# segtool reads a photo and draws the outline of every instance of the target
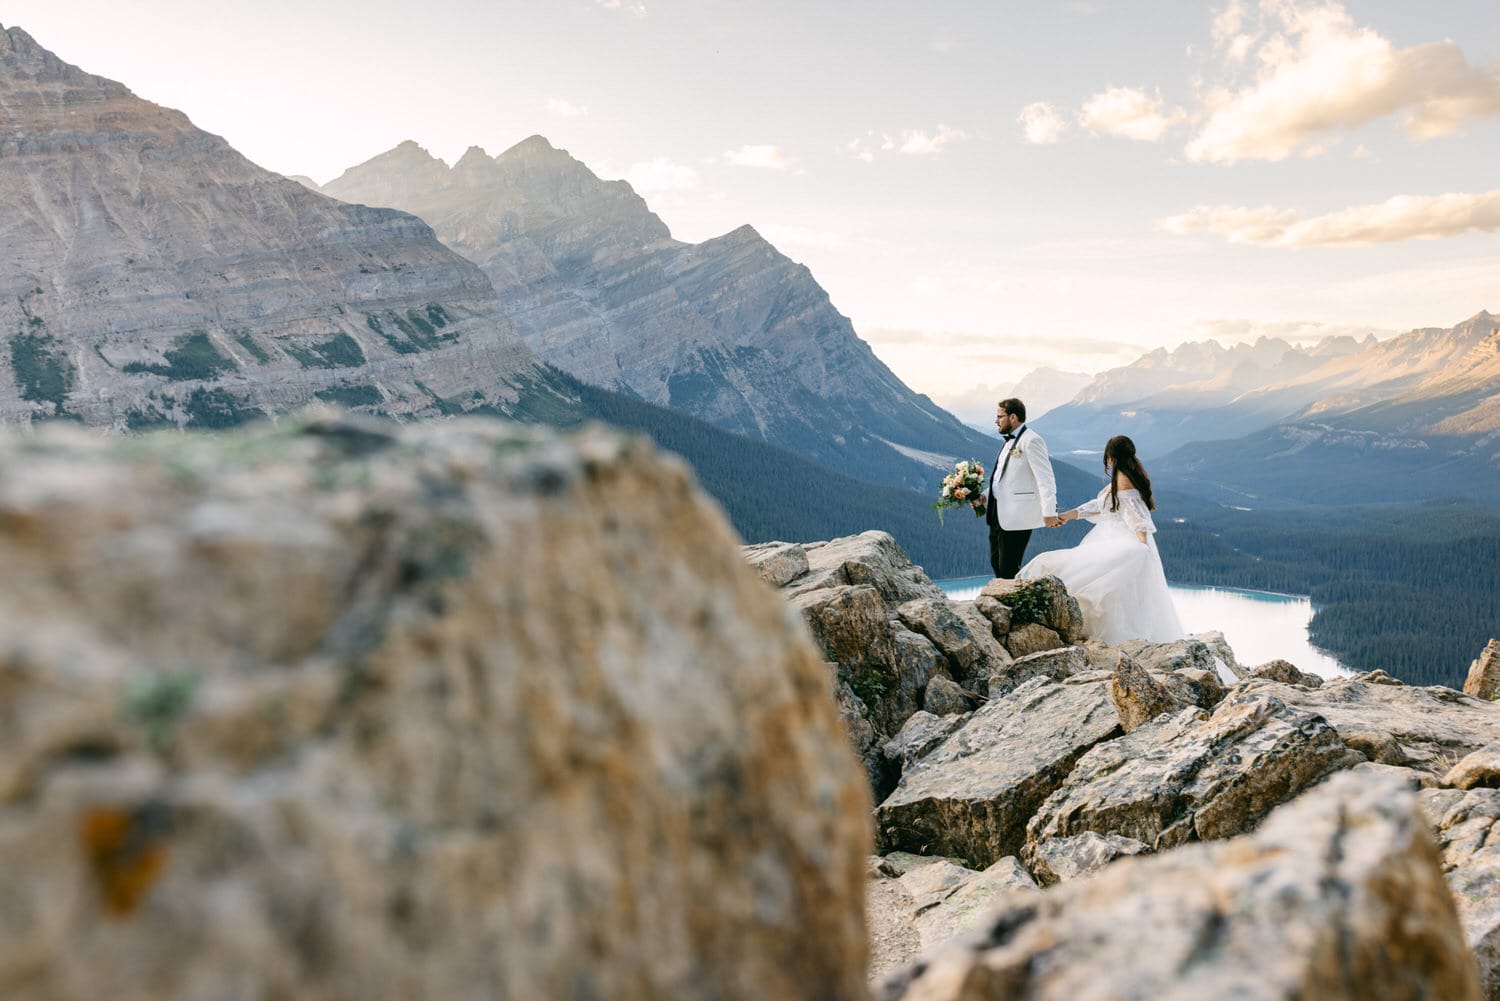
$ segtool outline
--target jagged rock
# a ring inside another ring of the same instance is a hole
[[[1269,693],[1235,691],[1211,715],[1195,707],[1148,722],[1118,740],[1100,744],[1081,757],[1067,781],[1042,804],[1028,826],[1024,859],[1030,860],[1045,840],[1092,831],[1134,838],[1159,851],[1188,841],[1226,838],[1249,830],[1274,806],[1289,799],[1330,772],[1351,766],[1364,758],[1343,745],[1333,727],[1313,713],[1293,708]]]
[[[1217,673],[1214,650],[1200,638],[1191,637],[1167,643],[1154,643],[1144,640],[1131,640],[1118,646],[1119,650],[1150,671],[1168,672],[1191,668]]]
[[[1455,764],[1442,780],[1443,785],[1462,790],[1477,788],[1500,788],[1500,744],[1491,744],[1471,753]]]
[[[1321,687],[1323,680],[1320,676],[1300,671],[1296,666],[1285,660],[1278,659],[1259,665],[1251,670],[1250,676],[1308,688],[1316,688]]]
[[[1207,646],[1216,663],[1213,669],[1224,684],[1232,684],[1249,676],[1249,669],[1238,661],[1231,647],[1223,633],[1219,631],[1209,631],[1195,634],[1189,638],[1200,642]]]
[[[883,848],[955,856],[986,866],[1005,856],[1017,854],[1024,839],[1026,823],[1039,804],[1065,780],[1075,761],[1090,747],[1120,732],[1103,679],[1087,684],[1062,685],[1040,677],[977,710],[956,733],[905,772],[895,791],[879,806],[876,816],[877,836]]]
[[[1324,716],[1347,742],[1385,763],[1414,768],[1442,778],[1457,760],[1489,744],[1500,743],[1500,704],[1480,700],[1440,686],[1422,687],[1400,685],[1383,672],[1372,672],[1357,676],[1326,679],[1319,689],[1307,689],[1259,679],[1243,682],[1240,689],[1270,691],[1287,703]]]
[[[947,862],[962,867],[962,860],[937,856],[928,856],[897,851],[881,856],[871,856],[871,866],[875,874],[893,878],[898,878],[915,869],[929,865],[935,862]]]
[[[840,717],[855,753],[865,768],[873,789],[891,789],[899,775],[899,769],[884,752],[884,748],[874,727],[869,718],[869,708],[853,691],[846,681],[835,681],[835,695]],[[828,665],[829,674],[835,674],[835,665]]]
[[[1040,844],[1030,860],[1031,870],[1040,885],[1048,886],[1096,871],[1118,858],[1149,852],[1150,848],[1140,841],[1118,835],[1104,835],[1089,831],[1075,836],[1049,839]]]
[[[988,689],[991,699],[1012,691],[1034,678],[1043,677],[1059,682],[1087,671],[1088,665],[1083,647],[1073,646],[1032,653],[993,667],[988,678]]]
[[[950,735],[967,721],[967,715],[955,714],[939,716],[930,711],[920,710],[908,717],[897,735],[886,742],[882,747],[882,752],[886,760],[893,763],[903,770],[938,746]]]
[[[976,670],[983,671],[989,659],[987,649],[975,638],[968,622],[957,613],[952,603],[941,597],[926,597],[907,602],[895,609],[901,622],[911,630],[927,638],[946,658],[955,677],[967,681]]]
[[[801,545],[778,542],[771,542],[743,547],[747,559],[759,572],[763,579],[775,587],[785,586],[809,571],[809,563],[806,551]]]
[[[1152,675],[1166,687],[1171,694],[1184,705],[1194,705],[1212,711],[1226,695],[1226,690],[1217,672],[1193,668],[1181,668],[1174,671]]]
[[[1012,627],[1012,615],[1010,607],[989,595],[981,593],[972,602],[974,608],[990,622],[993,635],[1003,640],[1009,633]]]
[[[976,700],[957,683],[945,677],[937,676],[930,679],[926,687],[923,698],[923,706],[927,711],[942,716],[968,713],[974,708]]]
[[[1464,693],[1483,700],[1492,701],[1500,697],[1500,640],[1491,638],[1478,658],[1472,662],[1463,687]]]
[[[931,582],[921,567],[914,565],[888,532],[872,530],[855,535],[826,541],[806,543],[804,547],[809,563],[808,576],[795,582],[789,590],[795,595],[810,589],[840,584],[867,585],[877,589],[883,602],[893,609],[906,602],[924,598],[944,598],[941,589]]]
[[[900,878],[912,899],[912,921],[918,932],[923,951],[930,950],[973,928],[1002,894],[1016,890],[1036,890],[1037,884],[1014,857],[1005,857],[979,872],[942,862],[916,869]]]
[[[1482,996],[1493,1001],[1500,998],[1500,832],[1495,829],[1500,816],[1500,789],[1476,789],[1468,791],[1428,789],[1419,794],[1422,806],[1435,830],[1445,876],[1468,943],[1477,960]]]
[[[69,65],[18,28],[0,29],[0,106],[8,110],[0,166],[0,205],[5,205],[5,253],[0,263],[0,328],[10,350],[0,351],[0,424],[66,416],[95,427],[134,428],[156,424],[220,427],[327,398],[386,413],[438,416],[461,408],[513,414],[538,400],[565,405],[573,393],[544,366],[503,314],[491,281],[475,265],[441,244],[421,219],[389,209],[341,203],[249,162],[222,139],[198,129],[181,113],[138,98],[124,86]]]
[[[976,608],[975,601],[951,602],[954,613],[968,626],[971,638],[980,652],[985,673],[992,672],[996,667],[1012,660],[1012,656],[996,637],[992,621]],[[968,681],[978,689],[984,680],[978,670],[972,672]],[[989,694],[981,689],[979,694]]]
[[[1007,894],[972,934],[889,980],[878,995],[884,1001],[1100,1001],[1121,998],[1173,1001],[1232,998],[1242,1001],[1366,1001],[1375,997],[1475,1001],[1479,996],[1473,959],[1466,948],[1426,824],[1409,789],[1365,775],[1337,775],[1318,789],[1273,813],[1255,834],[1225,843],[1189,846],[1170,853],[1116,861],[1099,872],[1038,893]]]
[[[1027,623],[1036,623],[1045,626],[1058,635],[1062,643],[1073,645],[1081,642],[1085,639],[1082,615],[1076,600],[1067,591],[1065,586],[1058,578],[1050,576],[1036,579],[993,579],[981,589],[980,598],[991,599],[1007,607],[1012,628]]]
[[[1122,655],[1110,679],[1110,693],[1123,731],[1128,734],[1144,723],[1164,714],[1176,712],[1186,704],[1174,697],[1163,684],[1157,681],[1143,668],[1127,655]]]
[[[868,844],[868,791],[838,722],[826,668],[796,618],[743,561],[730,526],[677,462],[598,430],[570,439],[488,420],[400,426],[335,417],[308,417],[235,435],[108,438],[65,429],[0,440],[0,850],[0,978],[7,1001],[243,997],[307,999],[512,998],[864,998],[865,943],[860,912]]]
[[[1005,640],[1006,647],[1013,657],[1019,659],[1035,653],[1062,648],[1065,644],[1057,633],[1051,629],[1038,623],[1026,623],[1012,628]]]

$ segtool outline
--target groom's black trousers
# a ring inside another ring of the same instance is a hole
[[[1022,564],[1024,553],[1033,530],[1007,531],[991,523],[989,530],[990,561],[996,577],[1010,579],[1015,578]]]

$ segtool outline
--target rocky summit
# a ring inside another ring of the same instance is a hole
[[[97,427],[138,428],[164,424],[221,427],[318,399],[398,414],[435,414],[477,408],[514,413],[531,391],[547,392],[549,377],[497,307],[493,288],[481,270],[440,244],[426,224],[402,212],[344,204],[254,165],[219,138],[195,128],[184,115],[137,98],[126,87],[70,66],[15,27],[0,32],[0,233],[0,418],[4,423],[68,417]]]
[[[214,436],[106,437],[62,426],[0,440],[0,983],[6,1001],[219,999],[652,999],[858,1001],[866,996],[862,900],[870,805],[866,783],[842,731],[823,662],[794,614],[742,563],[732,531],[678,462],[601,431],[565,439],[488,420],[395,424],[326,413]]]
[[[872,977],[884,1001],[1012,1001],[1016,999],[1500,999],[1500,895],[1492,836],[1500,815],[1500,704],[1445,688],[1406,686],[1379,671],[1325,680],[1283,660],[1243,666],[1219,633],[1163,644],[1133,641],[1110,648],[1090,638],[1076,604],[1058,579],[991,581],[973,601],[950,602],[882,531],[824,542],[760,544],[743,549],[747,561],[800,612],[827,657],[848,733],[874,792],[876,844],[867,899]],[[1485,679],[1493,642],[1470,677]]]
[[[451,168],[410,141],[349,170],[320,189],[343,200],[403,209],[426,219],[448,246],[481,265],[494,283],[509,318],[542,358],[588,383],[626,392],[694,415],[731,431],[771,441],[866,480],[928,489],[934,464],[947,468],[953,456],[990,458],[996,445],[904,385],[873,353],[811,275],[747,225],[698,245],[679,242],[625,181],[602,181],[582,163],[535,135],[494,157],[473,147]]]

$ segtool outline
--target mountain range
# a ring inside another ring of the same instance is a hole
[[[903,384],[873,353],[806,268],[786,257],[748,225],[699,244],[680,242],[626,182],[601,180],[589,168],[540,136],[533,136],[494,157],[473,146],[451,168],[410,140],[349,170],[320,189],[345,201],[402,209],[422,217],[449,247],[480,265],[493,283],[509,320],[541,358],[584,381],[696,416],[722,428],[783,446],[851,476],[930,490],[935,467],[947,467],[954,456],[985,456],[996,444]]]
[[[1492,503],[1500,493],[1500,328],[1494,315],[1482,311],[1451,328],[1420,328],[1389,339],[1337,337],[1303,349],[1271,337],[1226,349],[1214,342],[1186,343],[1174,351],[1155,350],[1129,365],[1103,373],[1069,403],[1048,413],[1044,429],[1059,451],[1098,451],[1110,434],[1131,434],[1158,474],[1206,496],[1236,504],[1335,503],[1418,500],[1444,495],[1473,497]]]
[[[493,287],[480,269],[440,243],[426,224],[405,213],[341,203],[257,166],[180,114],[138,98],[122,85],[84,72],[53,55],[19,28],[0,29],[0,197],[0,324],[9,348],[0,359],[0,422],[69,417],[91,425],[124,428],[159,424],[221,426],[322,398],[397,414],[440,414],[456,404],[513,412],[529,392],[547,392],[552,378],[499,309]]]

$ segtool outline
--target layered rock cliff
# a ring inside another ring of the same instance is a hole
[[[221,426],[321,397],[394,413],[435,413],[484,405],[502,412],[513,409],[525,389],[548,382],[536,359],[495,306],[493,288],[480,270],[439,243],[425,223],[401,212],[343,204],[252,164],[219,138],[195,128],[184,115],[139,99],[123,86],[68,65],[16,27],[0,33],[0,300],[0,422],[71,416],[92,425],[140,427],[163,423]]]
[[[451,169],[410,141],[346,172],[321,190],[348,201],[399,208],[422,216],[448,245],[481,265],[494,283],[510,318],[541,357],[589,383],[625,391],[692,414],[729,430],[767,439],[863,479],[929,489],[932,464],[945,465],[950,456],[987,456],[995,445],[902,384],[859,337],[806,268],[786,258],[748,225],[697,245],[679,242],[625,181],[601,181],[584,165],[537,135],[494,157],[472,147]]]

